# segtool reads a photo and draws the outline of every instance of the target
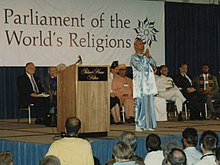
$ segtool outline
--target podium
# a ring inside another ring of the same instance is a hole
[[[110,102],[109,79],[109,66],[103,66],[105,65],[97,66],[87,66],[77,65],[73,64],[75,65],[71,65],[65,69],[58,75],[57,92],[57,129],[60,133],[65,131],[65,122],[67,118],[71,116],[75,116],[81,120],[81,133],[107,133],[110,128]]]

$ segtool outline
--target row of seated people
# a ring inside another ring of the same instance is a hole
[[[175,102],[176,107],[178,114],[178,120],[181,121],[183,120],[182,115],[183,104],[187,104],[188,109],[190,109],[190,120],[198,120],[202,119],[211,118],[215,110],[212,102],[213,98],[216,100],[220,100],[218,91],[219,89],[216,77],[209,73],[209,68],[207,64],[202,65],[202,73],[198,76],[192,79],[187,75],[188,69],[187,64],[181,64],[179,68],[180,73],[172,78],[167,76],[169,71],[167,66],[163,65],[159,68],[159,75],[157,75],[157,67],[153,68],[155,73],[155,78],[158,94],[154,96],[155,109],[157,121],[167,121],[166,104],[166,100],[171,100]],[[126,65],[124,64],[117,65],[114,61],[111,67],[112,78],[111,93],[111,99],[113,95],[115,99],[118,99],[117,104],[118,108],[115,110],[115,106],[111,106],[111,111],[115,120],[114,112],[118,112],[115,122],[120,121],[120,113],[118,109],[123,105],[125,109],[126,119],[128,120],[134,116],[134,101],[132,95],[133,92],[132,79],[126,76]],[[205,112],[205,103],[207,104],[209,115],[208,113],[208,117]]]
[[[165,141],[162,145],[160,137],[156,134],[149,134],[146,138],[146,148],[148,152],[144,159],[134,153],[137,145],[137,138],[134,132],[123,132],[120,137],[118,142],[114,146],[112,150],[113,159],[106,162],[105,165],[147,165],[151,164],[156,165],[198,165],[204,165],[208,164],[213,165],[219,164],[220,156],[220,147],[218,147],[218,135],[214,131],[208,130],[203,132],[199,140],[198,139],[198,134],[196,128],[185,128],[182,133],[182,144],[175,140],[171,140]],[[65,126],[67,135],[63,138],[52,143],[45,157],[41,160],[39,165],[68,165],[72,164],[87,165],[100,164],[98,158],[94,158],[90,144],[87,140],[79,138],[78,135],[80,131],[81,123],[79,119],[75,117],[69,117],[66,121]],[[0,153],[0,164],[9,165],[13,165],[13,160],[12,155],[8,152]],[[199,141],[200,150],[196,149],[198,142]]]

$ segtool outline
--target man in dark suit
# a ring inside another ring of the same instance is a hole
[[[17,80],[17,84],[19,95],[19,102],[20,106],[26,107],[31,104],[32,104],[39,109],[39,111],[36,117],[38,119],[34,122],[38,124],[39,124],[45,119],[49,109],[49,98],[47,97],[39,97],[39,94],[44,92],[44,88],[42,86],[40,81],[38,77],[34,75],[36,70],[35,65],[31,62],[26,63],[25,74],[21,76],[19,76]]]
[[[198,96],[196,90],[196,89],[193,85],[193,83],[191,79],[187,74],[188,70],[188,65],[186,64],[180,64],[179,69],[180,73],[175,76],[174,77],[174,81],[176,85],[180,88],[182,93],[189,103],[188,105],[190,110],[190,119],[193,120],[200,119],[200,113],[198,101]]]

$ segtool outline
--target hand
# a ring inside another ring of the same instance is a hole
[[[149,58],[151,56],[150,53],[149,48],[147,48],[144,54],[145,56]]]
[[[188,89],[187,87],[187,93],[191,93],[197,90],[193,87],[189,87]]]
[[[37,97],[37,94],[35,93],[31,93],[30,96],[35,97]]]

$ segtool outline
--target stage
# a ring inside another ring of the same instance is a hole
[[[21,123],[17,123],[17,119],[7,119],[5,120],[0,120],[0,151],[9,150],[13,152],[14,157],[15,165],[37,165],[39,160],[44,156],[48,148],[52,142],[56,140],[61,138],[59,132],[53,127],[46,127],[42,125],[30,124],[27,123],[27,119],[21,119]],[[91,143],[93,151],[94,156],[96,156],[101,162],[103,165],[106,160],[111,159],[111,150],[113,145],[117,142],[118,138],[123,131],[131,131],[136,133],[138,140],[137,149],[135,153],[143,157],[146,155],[147,151],[145,147],[145,139],[148,134],[153,132],[135,132],[134,129],[134,124],[124,124],[122,125],[111,125],[110,130],[107,137],[89,138],[88,139]],[[162,143],[167,140],[173,139],[177,140],[181,142],[181,131],[187,127],[192,127],[196,128],[200,135],[204,130],[212,130],[216,132],[220,136],[220,120],[212,120],[192,121],[188,120],[181,122],[176,121],[176,118],[171,121],[163,122],[157,122],[158,126],[153,133],[157,134],[161,137]]]

